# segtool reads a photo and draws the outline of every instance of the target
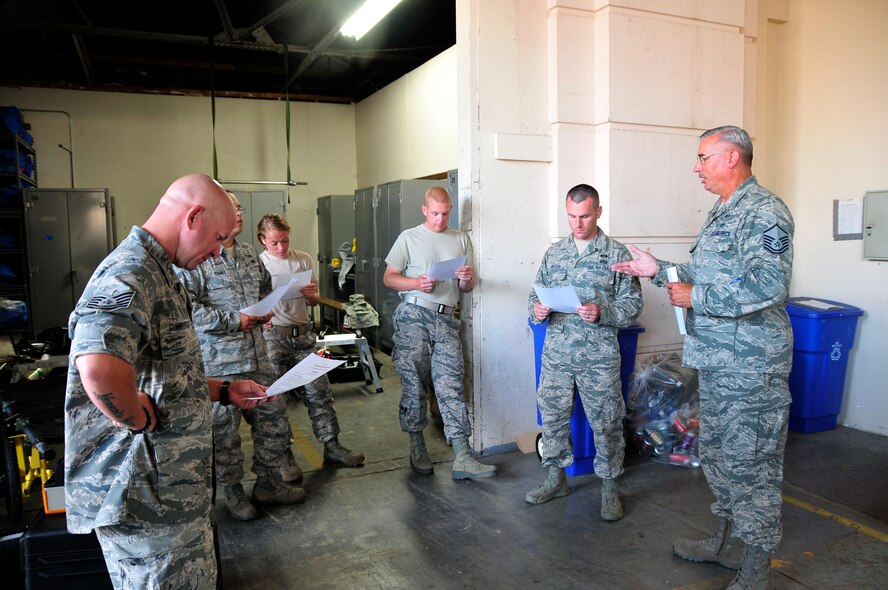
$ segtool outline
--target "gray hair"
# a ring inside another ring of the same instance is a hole
[[[743,163],[751,167],[753,159],[753,144],[747,132],[740,127],[728,125],[711,129],[701,134],[700,139],[703,139],[712,135],[718,135],[722,141],[732,144],[740,152]]]
[[[589,184],[579,184],[571,188],[567,193],[566,200],[569,199],[578,204],[581,203],[587,199],[592,198],[598,205],[599,201],[599,195],[597,190]]]

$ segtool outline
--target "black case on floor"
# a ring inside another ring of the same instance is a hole
[[[99,543],[94,533],[86,534],[71,534],[67,532],[65,514],[45,514],[41,513],[22,535],[20,542],[20,552],[27,590],[73,590],[86,589],[90,590],[111,589],[112,586]]]

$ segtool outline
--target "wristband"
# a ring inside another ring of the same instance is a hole
[[[152,427],[152,422],[151,415],[146,407],[141,406],[146,416],[146,424],[143,428],[138,430],[130,429],[132,434],[141,434],[146,432]]]
[[[219,390],[219,394],[218,401],[222,406],[226,406],[230,405],[229,392],[230,385],[231,381],[223,381],[220,386]]]

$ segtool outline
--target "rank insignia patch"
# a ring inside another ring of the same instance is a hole
[[[765,249],[774,254],[782,254],[788,250],[790,243],[789,234],[783,229],[779,225],[775,224],[763,233],[763,244]]]
[[[125,292],[119,294],[110,296],[106,295],[98,295],[91,298],[87,303],[85,308],[100,311],[112,311],[129,307],[134,299],[135,292]]]

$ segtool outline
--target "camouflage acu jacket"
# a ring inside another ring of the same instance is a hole
[[[68,531],[85,534],[97,526],[139,522],[174,524],[188,522],[207,515],[210,509],[211,414],[207,383],[201,366],[198,340],[191,322],[188,297],[161,245],[146,231],[136,226],[125,240],[98,266],[69,319],[69,332],[72,339],[65,406],[65,484]],[[87,354],[111,354],[134,366],[137,389],[151,396],[156,403],[158,424],[154,433],[133,434],[128,428],[117,427],[89,400],[74,361]]]
[[[612,358],[619,362],[619,347],[617,339],[617,328],[631,325],[643,309],[643,300],[638,279],[611,270],[611,264],[631,259],[631,254],[621,243],[608,237],[599,227],[596,236],[582,255],[578,254],[573,235],[551,246],[544,256],[536,277],[535,283],[548,287],[574,286],[581,303],[594,302],[600,306],[600,320],[593,324],[583,321],[578,315],[555,312],[550,315],[546,338],[548,342],[553,337],[574,335],[584,341],[590,355]],[[540,323],[533,314],[534,305],[538,300],[535,291],[531,288],[528,309],[532,323]]]
[[[264,385],[270,385],[274,375],[269,359],[261,325],[246,333],[240,330],[240,309],[255,303],[272,291],[272,279],[252,245],[234,241],[234,260],[224,248],[219,258],[209,259],[192,271],[176,269],[192,300],[192,317],[199,337],[204,369],[208,376],[226,376],[242,374],[255,374],[255,380]]]
[[[725,203],[718,200],[710,211],[693,247],[689,263],[676,265],[680,281],[692,284],[692,310],[688,311],[683,360],[685,365],[700,369],[721,369],[767,373],[790,373],[792,358],[792,329],[785,309],[792,273],[794,221],[786,205],[775,195],[759,185],[754,176],[746,180]],[[658,261],[658,273],[653,281],[660,286],[666,283],[665,269],[674,263]]]

